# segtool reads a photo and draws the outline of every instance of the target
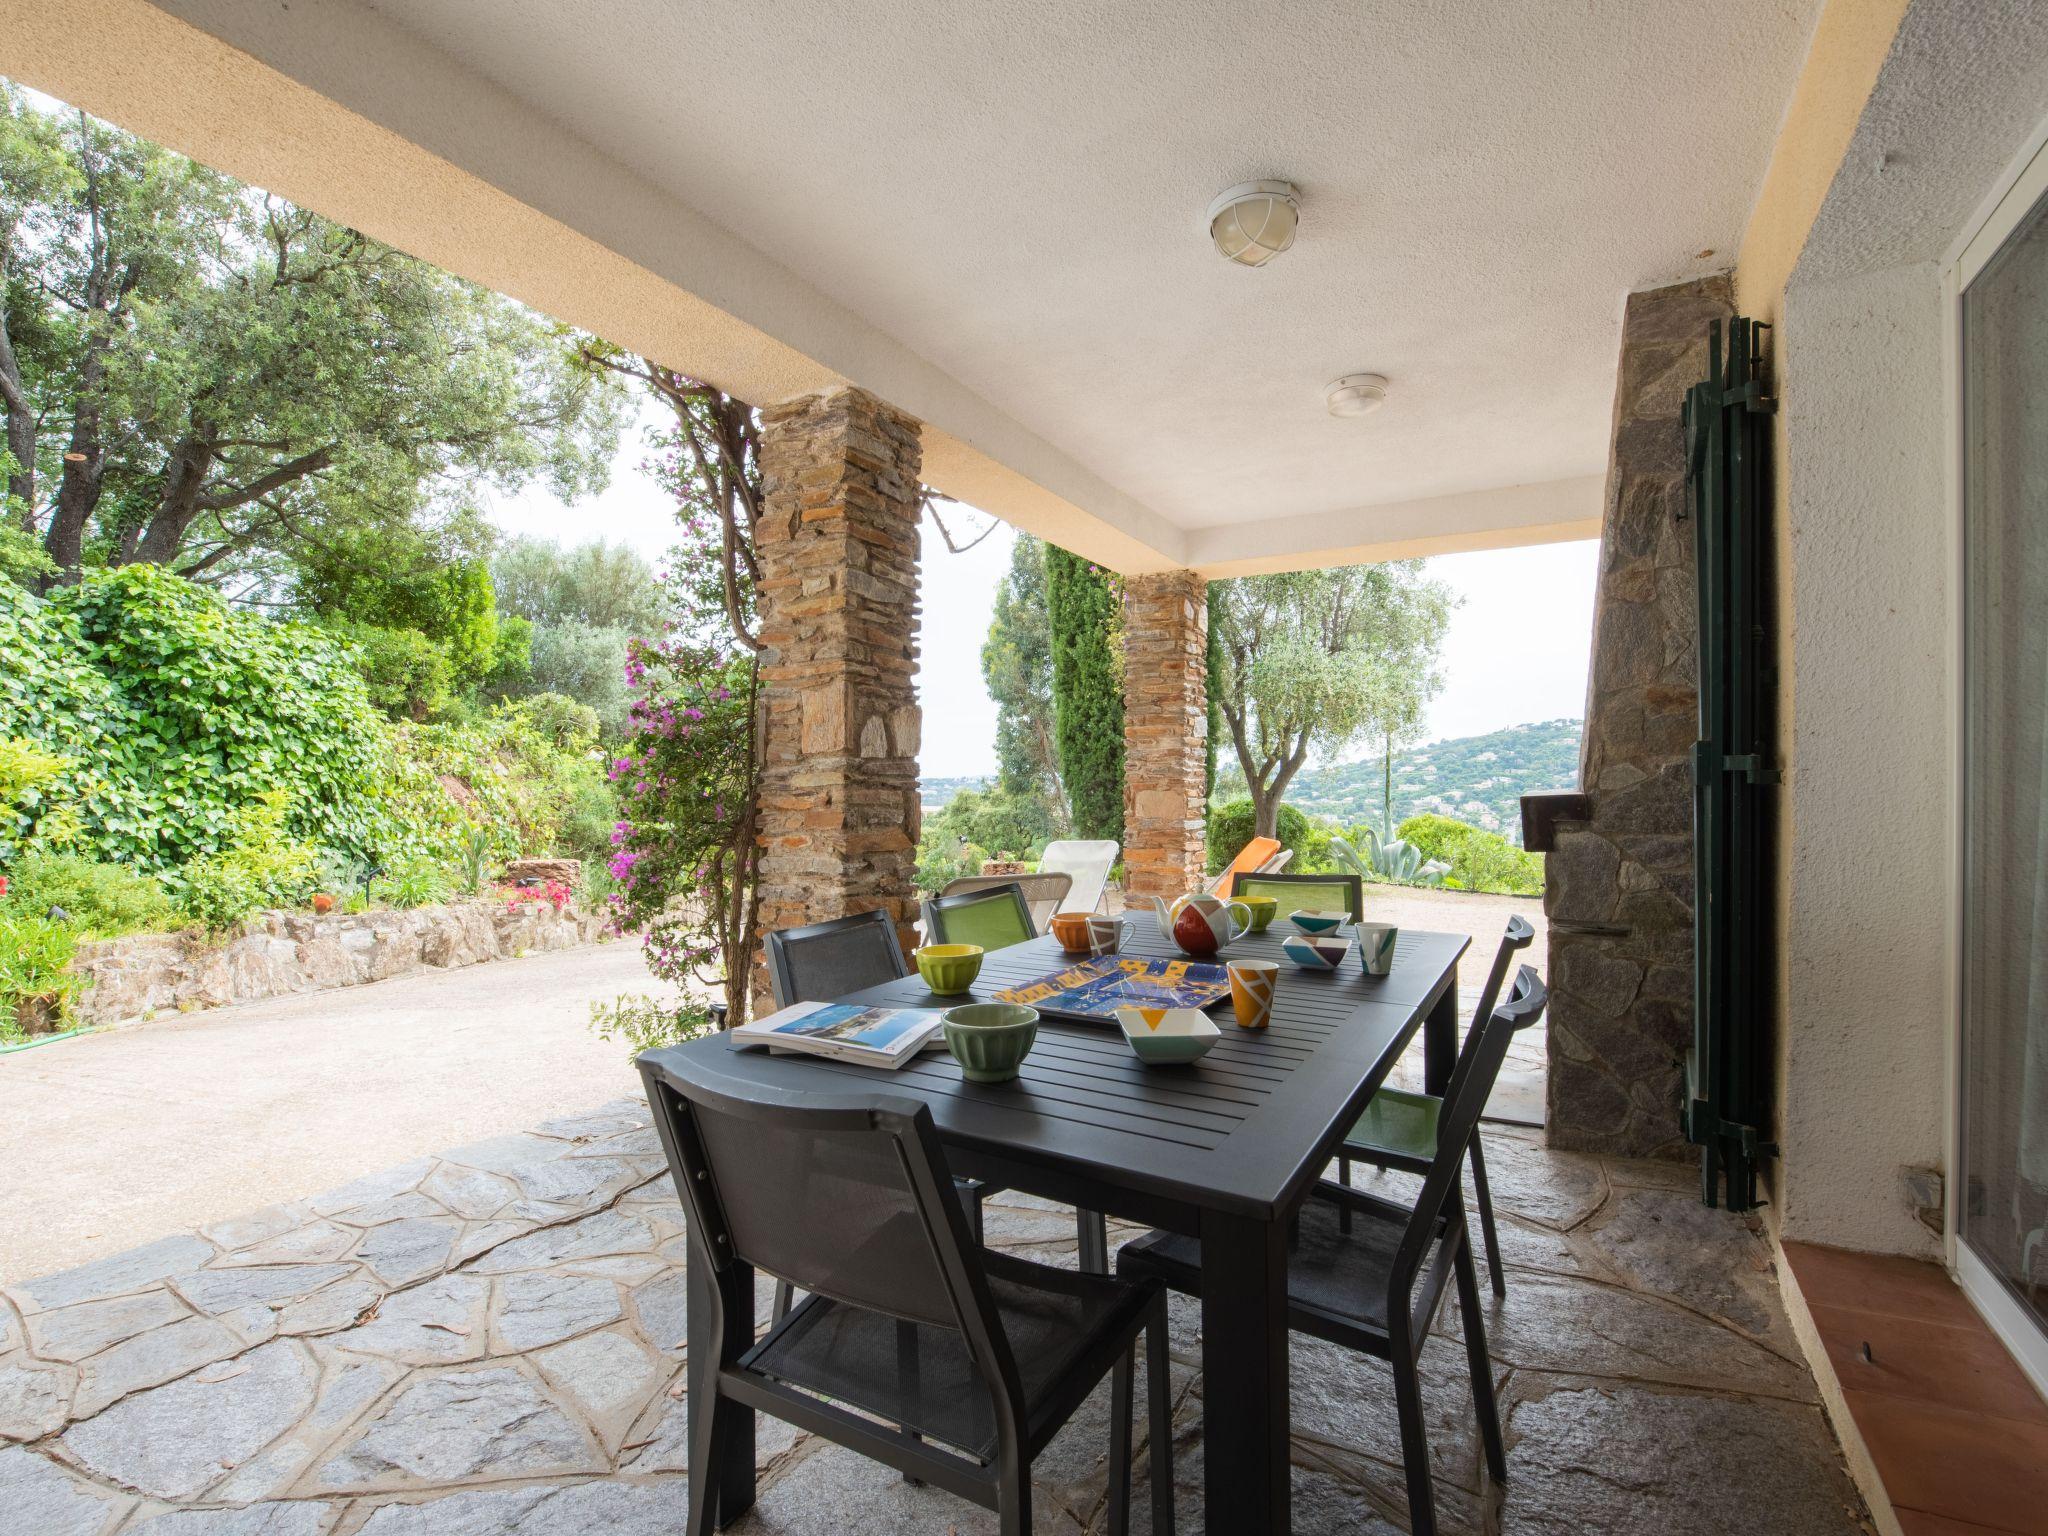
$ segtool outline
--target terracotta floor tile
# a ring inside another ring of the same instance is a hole
[[[2009,1534],[1996,1528],[1903,1508],[1894,1508],[1904,1536],[2009,1536]]]
[[[1809,1306],[1824,1305],[1960,1326],[1980,1325],[1976,1313],[1943,1268],[1933,1263],[1899,1257],[1872,1255],[1790,1241],[1781,1246]]]
[[[2048,1425],[1968,1413],[1883,1393],[1844,1392],[1845,1400],[1894,1505],[2030,1536],[2048,1536]]]
[[[2048,1424],[2048,1406],[1999,1341],[1979,1319],[1973,1327],[1957,1327],[1872,1312],[1814,1304],[1809,1297],[1809,1309],[1844,1390],[1890,1393],[1959,1409]],[[1866,1365],[1860,1350],[1867,1341],[1873,1358]]]

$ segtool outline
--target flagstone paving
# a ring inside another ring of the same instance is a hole
[[[0,1292],[0,1532],[59,1536],[670,1536],[685,1518],[683,1224],[644,1105],[627,1101],[406,1164],[317,1197],[238,1218]],[[1783,1316],[1765,1243],[1743,1220],[1698,1206],[1689,1169],[1549,1153],[1526,1134],[1492,1131],[1487,1145],[1510,1267],[1508,1298],[1487,1307],[1511,1466],[1505,1491],[1484,1483],[1452,1307],[1422,1357],[1425,1405],[1443,1529],[1458,1533],[1746,1532],[1846,1536],[1869,1526]],[[1295,1529],[1306,1533],[1401,1532],[1407,1524],[1389,1382],[1378,1363],[1299,1337],[1293,1351]],[[750,1533],[993,1532],[984,1511],[764,1419],[759,1503],[734,1529]],[[1089,1401],[1035,1468],[1037,1529],[1074,1534],[1105,1529],[1106,1390]],[[1171,1361],[1176,1408],[1172,1465],[1181,1531],[1203,1530],[1198,1309],[1175,1299]],[[1054,1206],[1009,1194],[988,1209],[989,1241],[1051,1262],[1074,1263],[1071,1221]],[[1134,1525],[1144,1531],[1149,1448],[1140,1460]]]

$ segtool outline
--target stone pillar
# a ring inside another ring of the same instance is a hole
[[[1191,570],[1178,570],[1162,574],[1127,578],[1124,583],[1125,895],[1178,895],[1198,888],[1205,863],[1207,701],[1206,697],[1207,583]]]
[[[766,407],[762,412],[763,512],[755,533],[767,727],[761,790],[760,923],[765,932],[875,909],[888,911],[908,941],[916,911],[914,874],[920,815],[917,760],[921,718],[913,686],[917,654],[920,450],[918,423],[861,389],[843,388]],[[764,964],[755,956],[754,996],[759,1005],[769,996]]]
[[[1681,407],[1686,388],[1706,375],[1709,326],[1733,315],[1731,280],[1722,275],[1631,295],[1625,310],[1606,496],[1581,775],[1585,821],[1560,821],[1546,864],[1545,910],[1549,919],[1548,1132],[1552,1146],[1633,1156],[1682,1155],[1683,1063],[1692,1033],[1692,794],[1689,754],[1698,729],[1694,528],[1687,515]]]

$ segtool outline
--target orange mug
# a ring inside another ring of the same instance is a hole
[[[1278,966],[1276,962],[1251,960],[1230,961],[1227,968],[1234,1013],[1239,1027],[1250,1030],[1264,1029],[1269,1024],[1277,982]]]
[[[1084,912],[1070,911],[1057,913],[1052,919],[1050,925],[1052,934],[1065,951],[1071,954],[1087,953],[1090,949],[1089,919],[1091,914]]]

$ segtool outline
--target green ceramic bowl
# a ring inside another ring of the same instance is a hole
[[[968,991],[978,975],[985,954],[982,946],[970,944],[939,944],[920,947],[913,953],[918,972],[932,992],[944,995],[962,994]]]
[[[1015,1078],[1034,1043],[1039,1019],[1038,1011],[1027,1006],[1001,1003],[975,1003],[953,1008],[943,1016],[942,1029],[948,1048],[968,1080],[985,1083],[1001,1083]]]
[[[1239,898],[1251,911],[1250,925],[1247,931],[1254,934],[1264,933],[1277,914],[1277,898],[1268,895]]]

